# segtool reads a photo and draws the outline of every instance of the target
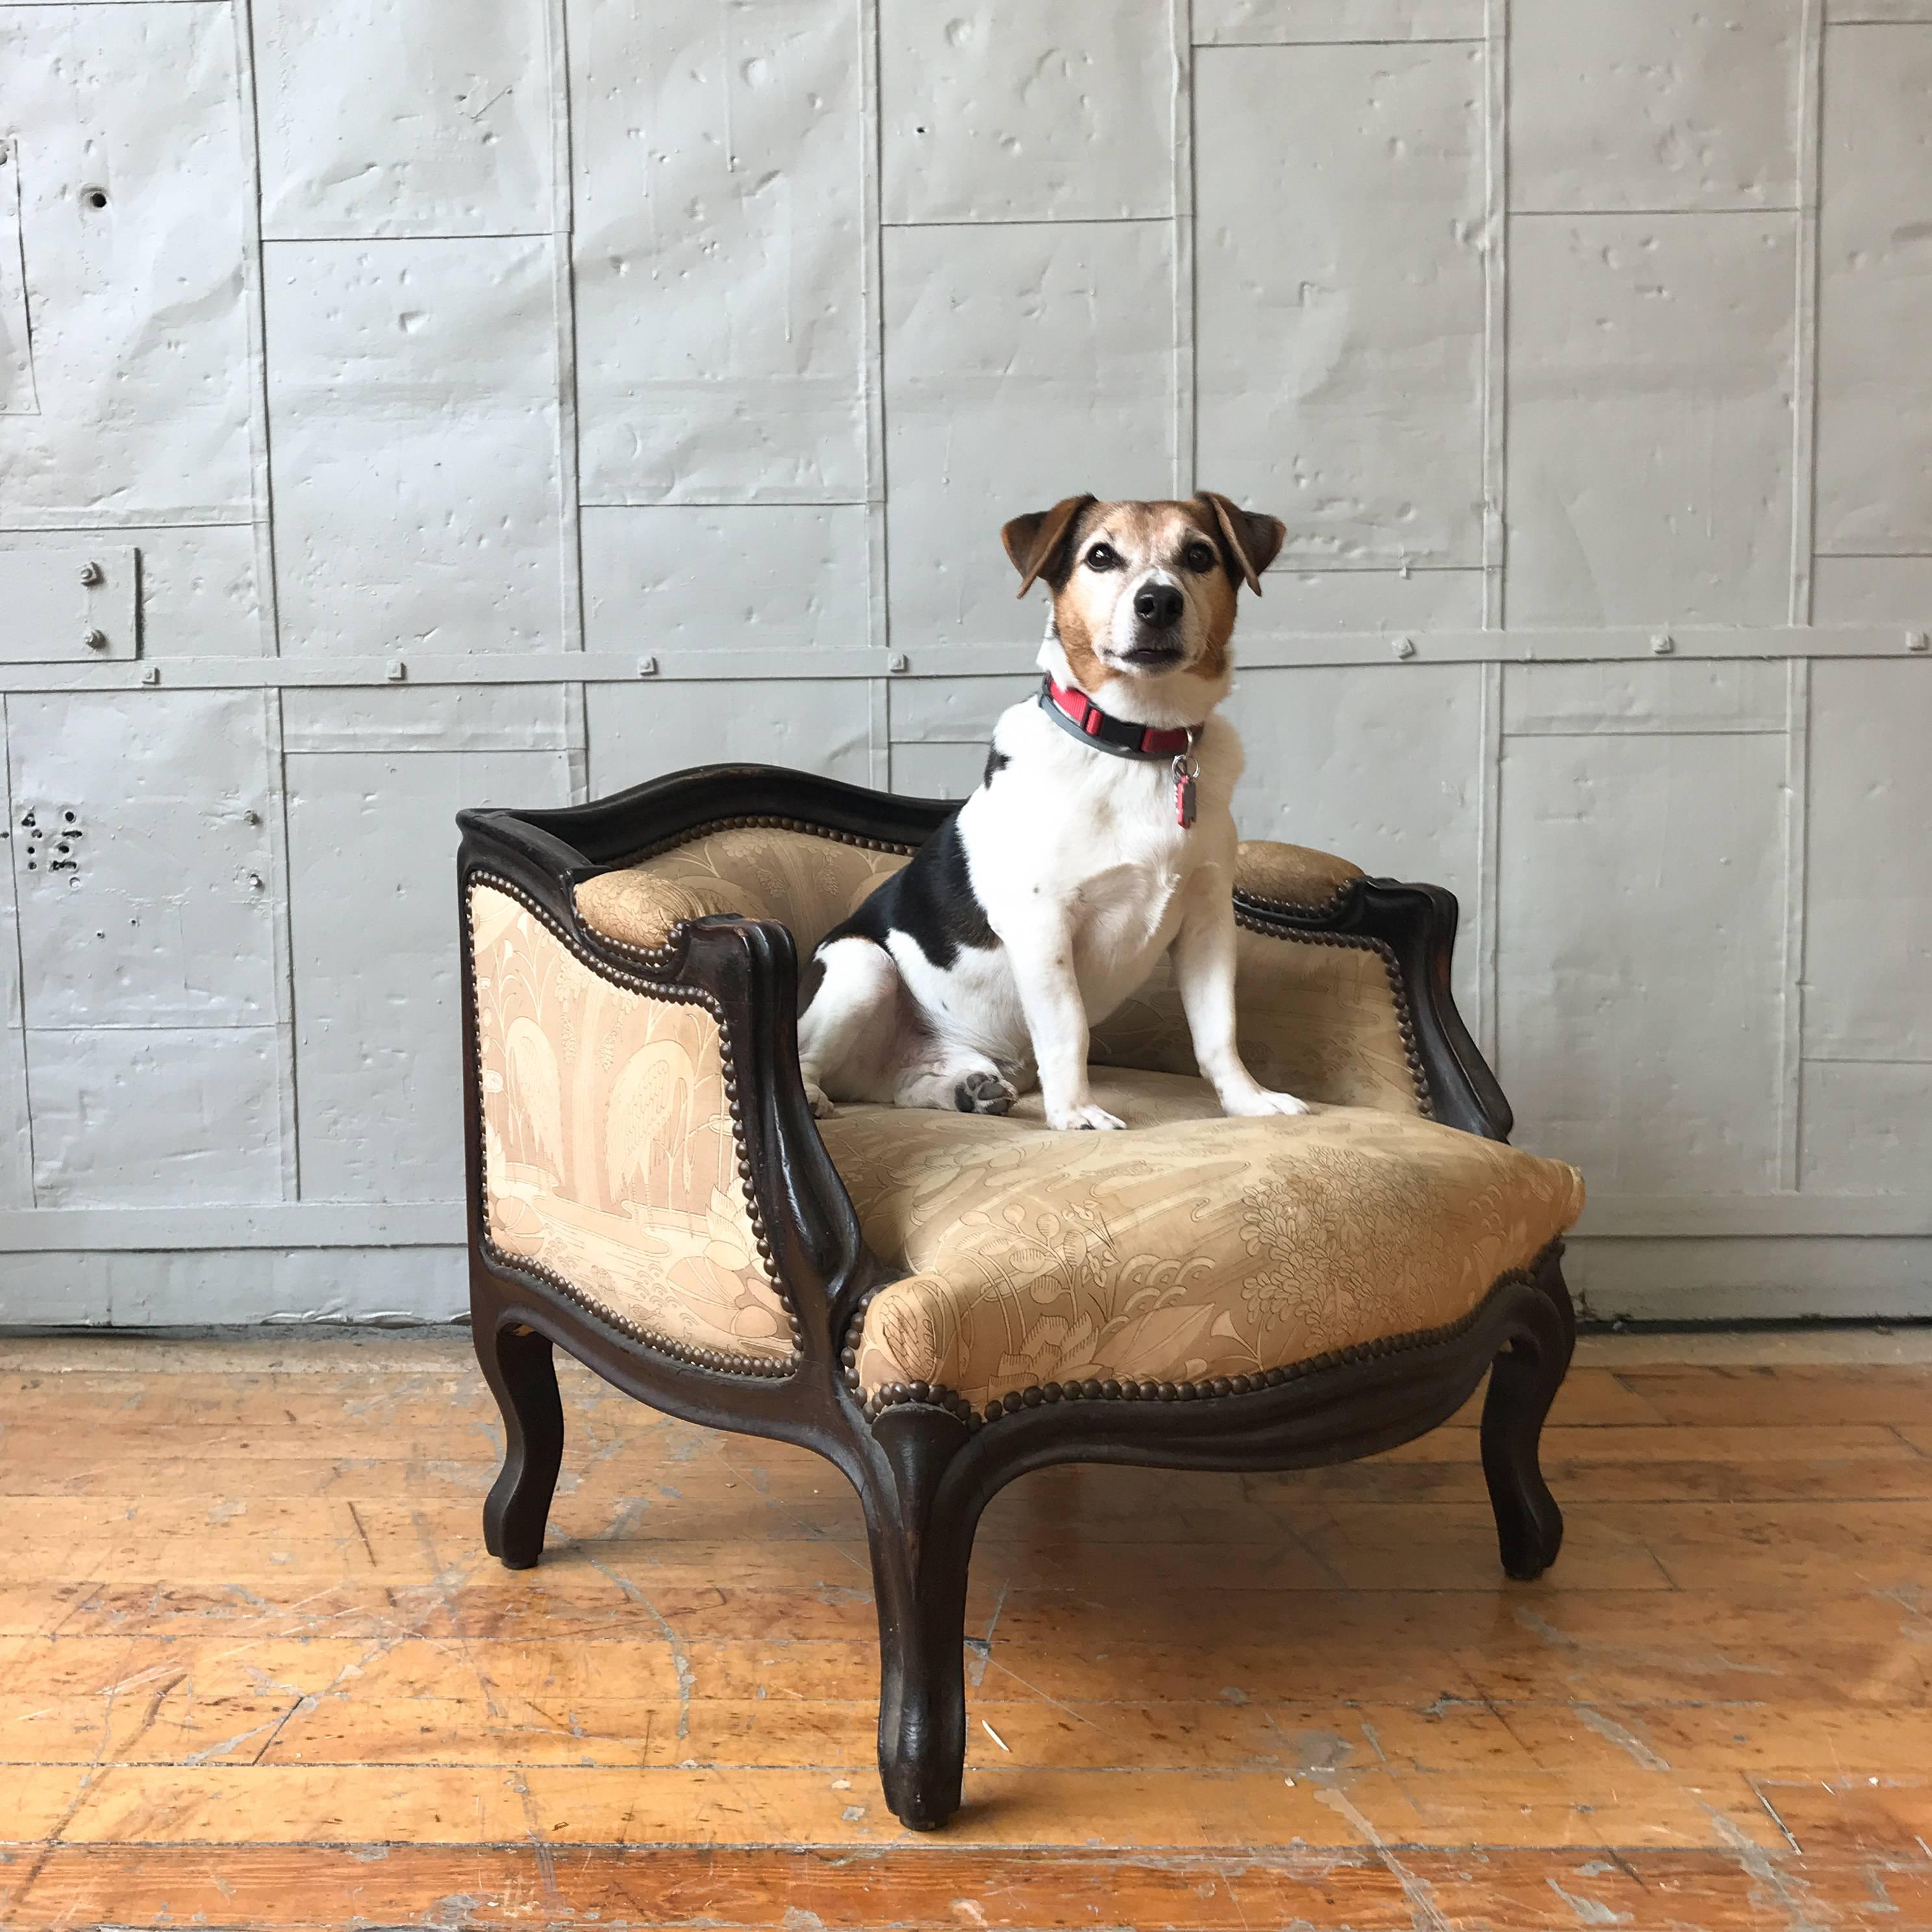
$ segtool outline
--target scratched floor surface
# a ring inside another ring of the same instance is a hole
[[[1318,1928],[1932,1928],[1932,1357],[1916,1336],[1774,1341],[1586,1340],[1545,1443],[1570,1532],[1558,1569],[1534,1586],[1500,1579],[1478,1468],[1473,1414],[1397,1454],[1344,1469],[1247,1479],[1092,1469],[1046,1472],[1010,1490],[988,1516],[974,1569],[967,1807],[944,1834],[905,1834],[883,1807],[874,1776],[874,1616],[857,1508],[829,1468],[804,1454],[667,1422],[568,1370],[569,1450],[543,1567],[512,1576],[484,1554],[477,1515],[497,1457],[497,1419],[460,1339],[202,1343],[24,1341],[0,1346],[0,1924],[590,1926]]]

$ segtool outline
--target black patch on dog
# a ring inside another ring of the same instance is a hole
[[[982,786],[989,787],[994,776],[1010,764],[1010,757],[996,748],[989,748],[982,776]]]
[[[962,946],[991,950],[1000,944],[974,890],[956,813],[947,817],[906,866],[884,881],[850,916],[827,934],[821,947],[842,938],[862,937],[884,947],[889,933],[898,930],[913,939],[933,965],[943,970],[952,967]]]
[[[797,1010],[802,1017],[822,986],[826,974],[826,968],[822,960],[815,953],[806,965],[800,976]]]

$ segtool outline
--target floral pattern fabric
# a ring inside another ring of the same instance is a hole
[[[761,1260],[736,1161],[718,1022],[704,1006],[652,998],[606,980],[583,964],[536,916],[507,894],[479,885],[470,895],[483,1124],[486,1232],[496,1249],[561,1276],[586,1304],[657,1340],[762,1360],[784,1360],[792,1352],[786,1312]]]
[[[864,1106],[845,1108],[820,1126],[875,1252],[912,1272],[878,1293],[865,1316],[856,1364],[865,1389],[918,1381],[948,1387],[977,1405],[1044,1382],[1127,1380],[1178,1382],[1253,1373],[1346,1346],[1433,1328],[1466,1316],[1502,1274],[1527,1264],[1581,1213],[1582,1183],[1571,1168],[1408,1114],[1335,1106],[1298,1118],[1224,1119],[1204,1083],[1171,1075],[1124,1071],[1096,1076],[1096,1098],[1130,1123],[1126,1132],[1057,1134],[1043,1126],[1036,1095],[1006,1118]]]
[[[1245,1064],[1262,1084],[1312,1101],[1413,1114],[1421,1110],[1416,1076],[1410,1065],[1396,997],[1382,954],[1366,946],[1326,944],[1241,929],[1237,937],[1238,1042]],[[1191,1039],[1169,959],[1163,959],[1146,982],[1094,1031],[1089,1057],[1097,1064],[1186,1076],[1198,1072]]]
[[[885,879],[908,862],[908,855],[856,846],[822,836],[777,827],[744,826],[708,833],[632,866],[597,875],[578,884],[574,896],[579,915],[593,930],[646,950],[662,945],[678,921],[726,914],[779,921],[790,928],[801,961],[808,958],[827,932],[857,908]]]

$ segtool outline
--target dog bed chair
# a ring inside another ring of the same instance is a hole
[[[1306,1118],[1226,1118],[1196,1070],[1176,991],[1159,975],[1094,1033],[1094,1096],[1129,1131],[1053,1132],[1033,1094],[1005,1117],[849,1105],[814,1120],[796,1058],[799,968],[820,938],[914,850],[950,808],[770,767],[713,765],[568,809],[460,814],[468,1210],[474,1346],[506,1426],[506,1458],[483,1513],[487,1547],[512,1568],[537,1563],[564,1441],[554,1345],[653,1408],[704,1424],[803,1444],[836,1465],[858,1492],[868,1526],[880,1638],[880,1772],[890,1807],[908,1826],[937,1827],[959,1804],[964,1751],[963,1608],[974,1526],[993,1494],[1028,1470],[1076,1460],[1235,1471],[1330,1463],[1385,1450],[1438,1426],[1489,1376],[1480,1443],[1505,1570],[1533,1579],[1556,1557],[1563,1522],[1538,1467],[1540,1428],[1570,1358],[1575,1322],[1558,1257],[1583,1196],[1572,1168],[1509,1147],[1510,1108],[1454,1010],[1448,978],[1457,907],[1443,889],[1370,878],[1342,858],[1272,842],[1244,844],[1237,878],[1240,1044],[1257,1078],[1318,1103]]]

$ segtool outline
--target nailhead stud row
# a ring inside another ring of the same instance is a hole
[[[1022,1410],[1075,1400],[1177,1402],[1216,1400],[1260,1391],[1335,1369],[1454,1340],[1474,1325],[1491,1299],[1508,1285],[1532,1282],[1548,1259],[1547,1249],[1526,1268],[1504,1271],[1478,1305],[1454,1322],[1402,1335],[1352,1344],[1303,1360],[1256,1372],[1186,1383],[1108,1379],[1038,1384],[989,1400],[979,1414],[954,1390],[920,1382],[884,1384],[865,1399],[865,1414],[872,1421],[887,1408],[908,1403],[922,1403],[944,1408],[980,1426]],[[848,1381],[856,1390],[856,1346],[848,1345],[842,1356]],[[868,1298],[854,1318],[854,1332],[857,1333]]]

